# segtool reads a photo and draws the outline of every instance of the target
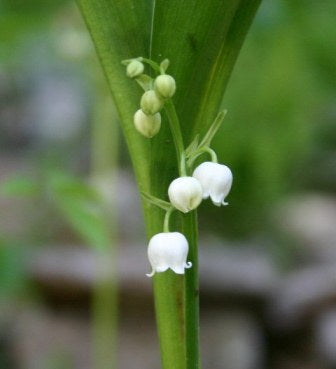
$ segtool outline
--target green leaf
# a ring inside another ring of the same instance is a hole
[[[199,148],[205,147],[209,147],[213,138],[214,138],[222,123],[227,113],[227,110],[224,110],[219,113],[210,127],[199,145]]]
[[[166,211],[170,210],[172,207],[171,203],[160,199],[153,196],[147,193],[142,191],[141,194],[145,200],[154,205]]]
[[[13,176],[3,181],[0,186],[1,193],[6,196],[17,196],[28,197],[35,196],[39,193],[40,189],[40,185],[36,180],[23,176]]]
[[[90,186],[79,180],[59,173],[54,173],[49,177],[47,186],[50,196],[58,210],[60,211],[70,224],[87,245],[99,250],[107,250],[110,243],[109,227],[106,221],[106,213],[99,195]]]
[[[150,184],[150,150],[150,141],[139,137],[138,132],[134,129],[133,118],[135,111],[139,109],[139,103],[141,95],[141,90],[137,88],[133,81],[126,76],[125,68],[120,61],[135,57],[148,55],[151,19],[148,15],[151,14],[151,1],[97,0],[77,0],[89,29],[106,76],[122,123],[122,127],[129,149],[138,181],[142,189],[148,191]]]
[[[22,245],[11,242],[0,238],[0,298],[3,300],[11,297],[11,298],[24,291],[27,291],[27,278],[25,268],[24,266],[27,255],[26,253],[27,249],[27,244]]]
[[[199,143],[199,135],[198,133],[190,144],[185,151],[186,157],[190,156],[195,150],[197,150]]]
[[[161,73],[163,73],[164,74],[167,70],[169,66],[170,62],[168,59],[164,59],[160,64],[160,69]]]

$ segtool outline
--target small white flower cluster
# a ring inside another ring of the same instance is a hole
[[[206,199],[210,197],[215,206],[228,205],[225,199],[231,188],[233,178],[231,170],[227,166],[212,162],[202,162],[194,171],[192,177],[180,177],[174,180],[170,185],[168,190],[168,194],[170,201],[174,207],[184,213],[186,213],[197,208],[203,199]]]
[[[194,210],[199,206],[203,199],[211,198],[212,202],[217,206],[226,205],[225,198],[228,194],[231,188],[233,176],[231,170],[226,166],[221,164],[210,162],[202,162],[194,171],[192,177],[188,176],[179,177],[172,181],[168,189],[168,195],[171,203],[175,208],[184,213]],[[188,247],[188,243],[184,235],[178,232],[167,232],[154,235],[149,242],[148,251],[148,257],[153,271],[148,276],[153,276],[155,272],[164,272],[169,268],[178,274],[184,274],[184,268],[191,268],[191,262],[187,262]]]
[[[194,169],[192,176],[188,176],[182,171],[181,176],[173,180],[169,186],[168,193],[170,203],[160,200],[148,195],[148,199],[153,203],[166,210],[167,224],[173,208],[185,213],[195,210],[203,200],[210,197],[215,206],[228,205],[225,199],[231,188],[233,178],[231,170],[225,165],[217,163],[217,157],[214,151],[209,146],[212,139],[224,117],[226,112],[221,112],[199,145],[197,137],[188,149],[183,152],[184,165],[189,164],[189,171],[193,162],[200,154],[207,152],[211,154],[212,160],[203,162]],[[170,98],[175,94],[176,86],[174,78],[164,73],[169,65],[168,59],[162,62],[159,69],[161,74],[155,78],[154,83],[150,77],[143,74],[144,70],[143,58],[125,60],[127,75],[131,78],[136,78],[145,90],[140,102],[141,109],[134,114],[134,123],[137,130],[149,139],[158,133],[161,123],[160,111],[163,107],[166,99]],[[184,235],[178,232],[169,232],[165,221],[164,232],[154,235],[151,239],[148,246],[148,257],[153,271],[146,276],[152,277],[156,272],[160,273],[170,269],[178,274],[184,274],[184,270],[192,266],[191,262],[187,262],[188,248],[188,242]],[[148,60],[146,62],[154,63]]]
[[[170,98],[174,95],[176,88],[176,84],[174,78],[162,71],[161,75],[157,76],[147,91],[145,91],[140,100],[140,108],[134,115],[134,124],[137,131],[147,138],[151,138],[159,132],[161,125],[161,117],[160,110],[163,108],[165,100]],[[132,60],[128,61],[126,72],[128,77],[133,78],[138,78],[142,76],[144,71],[144,66],[142,62],[136,58]]]

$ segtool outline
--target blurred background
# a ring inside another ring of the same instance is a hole
[[[159,368],[159,353],[154,319],[151,283],[144,275],[150,269],[146,257],[146,241],[139,199],[126,147],[118,128],[118,119],[89,37],[75,4],[67,0],[0,0],[0,369],[64,369]],[[206,202],[200,206],[201,300],[201,334],[204,369],[336,369],[336,33],[334,1],[264,0],[241,52],[223,102],[229,112],[214,144],[221,162],[229,165],[234,173],[234,185],[229,198],[230,206],[218,210]]]

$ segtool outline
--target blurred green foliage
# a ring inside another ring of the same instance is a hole
[[[22,60],[13,60],[15,57],[20,59],[24,50],[24,43],[28,41],[30,35],[43,33],[50,25],[51,21],[55,15],[55,11],[59,10],[62,5],[69,4],[69,0],[0,0],[0,59],[3,62],[9,59],[16,64],[18,61],[20,65]]]
[[[0,187],[1,193],[6,196],[23,197],[27,197],[38,203],[55,208],[59,213],[71,226],[83,241],[87,245],[101,251],[107,251],[111,242],[109,225],[106,219],[108,213],[102,197],[97,190],[93,186],[78,178],[66,172],[52,168],[35,179],[24,176],[18,176],[12,177],[2,182]]]
[[[8,240],[0,239],[0,301],[4,301],[8,298],[11,298],[24,293],[24,289],[27,287],[26,280],[25,270],[24,266],[25,252],[23,246],[17,242]]]
[[[80,180],[63,173],[53,173],[48,181],[48,188],[55,207],[60,211],[65,218],[87,245],[102,251],[108,251],[111,242],[109,225],[106,219],[107,214],[102,197],[92,187]]]
[[[309,165],[308,158],[317,145],[316,136],[324,130],[326,110],[335,109],[336,61],[336,28],[333,13],[335,2],[329,0],[321,2],[307,1],[303,3],[299,1],[266,1],[262,5],[257,17],[244,45],[222,105],[229,110],[224,123],[215,140],[214,147],[218,151],[220,159],[231,166],[234,173],[234,185],[228,200],[231,206],[221,209],[222,217],[214,216],[209,218],[221,220],[209,222],[205,219],[207,229],[239,236],[250,235],[256,232],[264,232],[268,224],[268,215],[274,206],[286,193],[299,190],[302,183],[302,177],[307,176],[307,169],[299,169]],[[336,136],[331,144],[335,150]],[[209,206],[207,210],[212,214],[213,209]]]

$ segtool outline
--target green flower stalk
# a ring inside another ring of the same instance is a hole
[[[152,77],[141,75],[136,79],[141,87],[145,90],[141,100],[141,109],[135,113],[135,127],[139,130],[136,118],[143,119],[149,128],[151,118],[142,111],[154,106],[156,100],[159,95],[166,100],[160,100],[160,108],[168,106],[165,110],[170,124],[171,133],[176,149],[176,166],[181,176],[172,181],[168,188],[168,195],[170,203],[151,194],[145,194],[144,198],[151,203],[166,211],[163,226],[163,232],[157,233],[150,239],[148,247],[148,257],[153,271],[146,276],[151,277],[158,273],[166,273],[170,270],[181,277],[177,279],[178,293],[175,297],[175,301],[182,301],[180,309],[176,305],[172,305],[173,310],[182,315],[177,321],[170,308],[161,305],[161,298],[162,292],[156,293],[156,307],[159,333],[167,329],[167,323],[179,324],[178,331],[181,335],[177,341],[184,345],[180,347],[181,358],[177,367],[188,366],[188,357],[192,358],[193,365],[199,366],[198,339],[198,296],[194,292],[198,291],[197,248],[197,224],[195,214],[192,218],[189,228],[185,227],[187,234],[194,236],[191,253],[195,268],[186,274],[187,284],[182,276],[186,270],[192,268],[192,262],[187,262],[189,247],[188,241],[183,233],[169,231],[169,219],[174,209],[186,214],[195,213],[195,209],[200,205],[202,199],[210,196],[215,205],[226,205],[224,198],[229,193],[232,182],[232,173],[228,167],[217,163],[217,155],[210,147],[211,142],[222,122],[225,114],[220,113],[199,144],[199,135],[193,138],[192,144],[186,149],[184,147],[180,123],[171,98],[176,91],[176,84],[174,78],[166,74],[161,74],[153,81]],[[209,153],[213,161],[201,163],[194,171],[193,176],[186,175],[192,171],[194,159],[204,153]],[[163,61],[160,66],[152,60],[140,57],[136,59],[146,62],[156,71],[162,72]],[[169,354],[167,359],[171,362],[173,356],[169,357],[172,344],[172,336],[167,333],[167,337],[171,340],[164,343],[161,339],[161,347],[165,348]],[[169,63],[166,58],[164,72],[168,67]],[[155,91],[150,89],[154,81]],[[143,134],[151,139],[154,135]],[[160,319],[166,317],[166,322]],[[148,107],[143,104],[148,102]]]

